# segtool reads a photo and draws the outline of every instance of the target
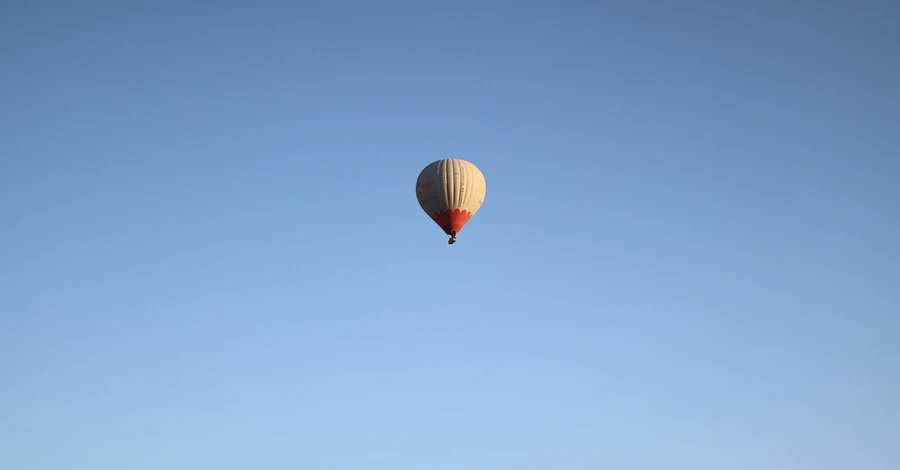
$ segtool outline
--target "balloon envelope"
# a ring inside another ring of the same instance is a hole
[[[481,207],[486,194],[486,181],[480,169],[469,161],[451,158],[434,161],[428,165],[420,172],[416,184],[416,194],[420,206],[445,233],[452,236],[451,243],[455,240],[455,236]]]

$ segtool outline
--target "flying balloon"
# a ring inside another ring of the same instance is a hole
[[[481,208],[486,192],[486,181],[480,169],[466,160],[450,158],[438,160],[429,164],[420,172],[416,184],[417,199],[421,207],[446,234],[450,235],[449,244],[455,243],[457,235],[476,212]]]

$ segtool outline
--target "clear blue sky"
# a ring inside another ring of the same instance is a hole
[[[0,467],[6,470],[267,469],[392,470],[633,470],[895,470],[900,467],[900,73],[900,8],[876,1],[649,2],[143,2],[7,1],[0,11],[0,132]],[[489,185],[485,204],[453,246],[417,205],[413,185],[422,166],[445,156],[469,159],[482,169]]]

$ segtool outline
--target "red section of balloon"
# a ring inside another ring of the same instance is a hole
[[[455,232],[457,233],[462,230],[463,226],[469,221],[472,216],[470,212],[458,209],[455,209],[451,211],[444,210],[431,214],[431,218],[443,229],[445,233],[449,235]]]

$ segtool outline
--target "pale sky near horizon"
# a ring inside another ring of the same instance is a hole
[[[900,460],[900,6],[891,1],[375,2],[81,2],[8,0],[0,4],[0,464],[3,470],[267,469],[392,470],[897,470]],[[415,203],[414,180],[425,164],[450,156],[478,164],[488,181],[485,203],[453,245]]]

